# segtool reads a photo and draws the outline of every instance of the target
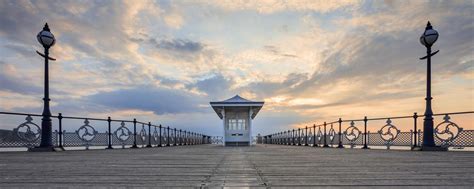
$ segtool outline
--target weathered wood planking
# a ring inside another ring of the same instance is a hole
[[[287,188],[304,187],[308,188],[323,187],[371,187],[378,188],[384,186],[405,188],[406,186],[434,188],[472,188],[474,184],[474,152],[429,152],[386,150],[339,149],[331,148],[317,148],[297,146],[260,145],[253,147],[226,147],[210,145],[155,148],[76,151],[46,153],[10,152],[0,153],[0,187],[23,187],[27,188],[44,187],[73,187],[77,188],[92,187],[162,187],[205,188],[238,187]]]

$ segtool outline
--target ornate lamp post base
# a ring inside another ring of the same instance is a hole
[[[49,152],[64,151],[64,149],[60,147],[37,147],[33,148],[29,148],[28,151],[31,152]]]
[[[448,151],[448,147],[438,146],[422,146],[420,149],[419,147],[420,151]]]

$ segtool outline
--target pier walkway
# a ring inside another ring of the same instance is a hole
[[[19,152],[8,152],[0,153],[0,188],[21,187],[31,188],[54,187],[82,188],[91,187],[113,188],[120,187],[154,187],[209,188],[236,187],[274,188],[319,187],[339,187],[353,188],[357,186],[362,188],[388,186],[392,188],[400,188],[425,186],[427,188],[469,188],[474,186],[474,152],[423,152],[417,151],[316,148],[300,146],[261,145],[251,147],[226,147],[210,145],[151,148],[52,152],[37,153]]]

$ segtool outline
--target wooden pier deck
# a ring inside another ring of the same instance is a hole
[[[0,188],[18,187],[23,188],[36,188],[59,187],[74,188],[97,187],[108,188],[127,187],[164,188],[169,187],[192,188],[224,188],[228,187],[251,188],[309,188],[332,187],[341,188],[370,187],[379,188],[385,186],[392,188],[411,186],[418,188],[470,188],[474,187],[474,152],[426,152],[412,151],[317,148],[298,146],[259,145],[252,147],[225,147],[213,145],[203,145],[199,146],[186,146],[155,148],[100,150],[53,152],[39,153],[17,152],[0,152]]]

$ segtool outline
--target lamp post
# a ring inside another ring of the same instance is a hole
[[[421,44],[425,46],[427,50],[427,55],[419,59],[422,60],[427,58],[427,79],[426,96],[425,101],[426,99],[426,107],[424,115],[423,138],[423,142],[421,150],[426,151],[438,151],[445,150],[447,149],[435,145],[434,139],[433,118],[433,114],[431,106],[431,99],[432,101],[431,92],[431,57],[440,51],[438,50],[431,54],[431,48],[438,38],[439,34],[436,30],[434,30],[430,22],[428,21],[427,25],[423,34],[421,35],[420,40]]]
[[[55,151],[52,140],[52,124],[50,107],[49,102],[50,101],[49,96],[49,60],[55,61],[54,58],[49,57],[49,48],[55,44],[55,39],[54,35],[50,31],[50,29],[47,23],[46,23],[42,30],[37,35],[37,39],[40,44],[44,47],[44,54],[36,51],[40,56],[44,57],[45,62],[44,87],[44,99],[43,97],[44,105],[42,114],[41,133],[41,141],[40,146],[29,150],[31,151]]]

